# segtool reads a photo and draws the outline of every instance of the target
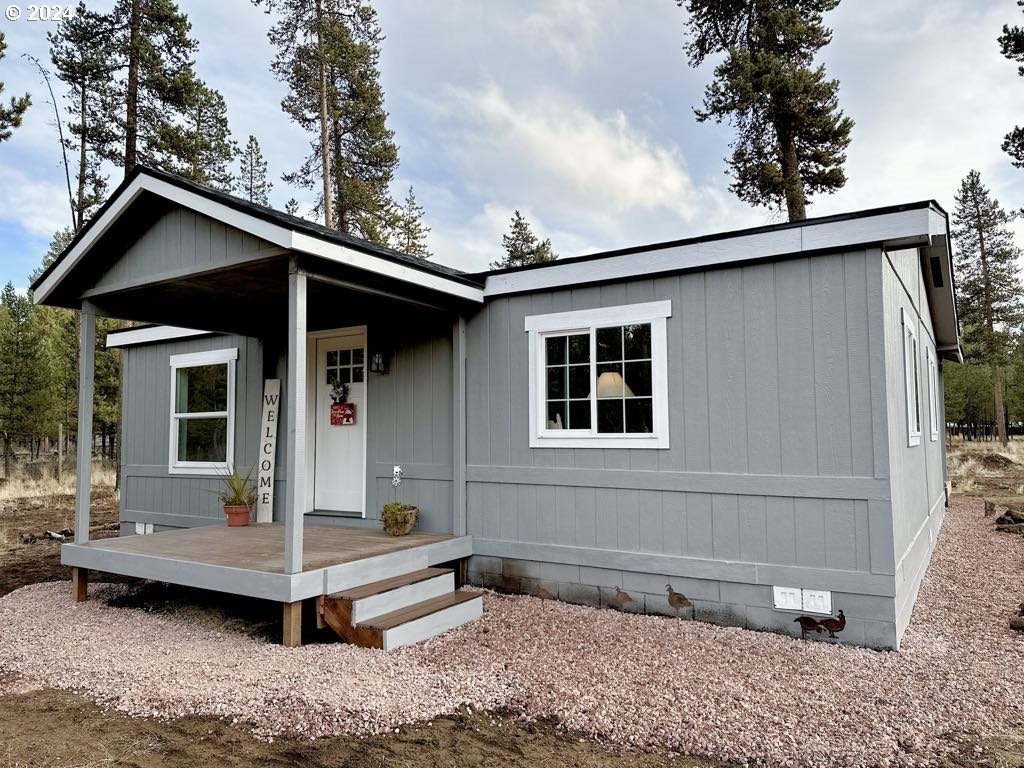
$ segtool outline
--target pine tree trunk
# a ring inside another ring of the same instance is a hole
[[[331,190],[331,162],[328,131],[327,75],[324,57],[323,30],[323,9],[321,0],[317,0],[316,4],[317,42],[317,50],[320,86],[319,102],[320,114],[320,135],[323,182],[323,203],[325,227],[333,227]]]
[[[129,25],[129,48],[126,105],[124,170],[126,176],[131,172],[137,163],[137,140],[139,73],[139,55],[141,31],[141,15],[140,0],[132,0]]]
[[[80,141],[78,179],[77,206],[74,212],[75,228],[76,233],[82,228],[84,215],[84,207],[83,203],[85,197],[87,154],[86,150],[87,122],[86,112],[87,106],[87,91],[84,80],[80,90],[80,126],[81,134]]]
[[[806,219],[806,204],[796,147],[795,137],[789,127],[777,121],[776,130],[779,140],[780,160],[788,215],[789,221],[797,221]]]
[[[993,365],[992,370],[993,391],[995,412],[995,423],[997,436],[1000,443],[1005,447],[1008,443],[1008,438],[1006,430],[1006,417],[1004,397],[1004,371],[1001,366]]]

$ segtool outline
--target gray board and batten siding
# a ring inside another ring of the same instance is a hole
[[[931,404],[929,400],[927,357],[929,350],[935,355],[936,344],[931,313],[926,296],[926,285],[918,250],[908,249],[888,252],[883,263],[883,285],[886,352],[887,406],[891,415],[889,441],[894,550],[896,554],[895,586],[897,627],[900,634],[905,629],[944,516],[946,454],[941,366],[937,375],[938,439],[931,439],[929,420]],[[907,436],[907,410],[904,372],[903,315],[915,323],[919,348],[918,362],[921,375],[921,397],[922,430],[920,445],[909,446]]]
[[[883,253],[878,247],[838,253],[492,298],[467,324],[467,489],[468,531],[474,538],[473,578],[482,584],[529,591],[541,583],[578,602],[607,603],[612,586],[620,586],[640,600],[642,609],[671,613],[664,598],[666,580],[694,600],[696,616],[725,623],[793,631],[793,614],[772,611],[772,585],[832,590],[834,608],[843,608],[850,621],[844,639],[877,647],[895,647],[895,566],[886,403],[887,354],[883,314]],[[526,316],[660,300],[673,303],[668,325],[670,448],[666,450],[529,448]]]
[[[170,358],[174,355],[223,349],[238,349],[235,390],[235,464],[244,471],[255,464],[258,446],[264,378],[282,378],[282,399],[287,397],[284,381],[285,355],[273,352],[264,364],[265,343],[256,338],[234,335],[211,335],[127,347],[122,350],[124,393],[124,443],[122,449],[123,492],[121,517],[124,533],[134,532],[134,522],[153,524],[156,530],[223,523],[223,513],[216,495],[222,484],[218,475],[170,475],[168,468],[170,377]],[[367,414],[360,414],[367,422],[366,518],[311,512],[307,516],[311,524],[378,525],[380,505],[391,500],[414,500],[421,508],[420,531],[450,532],[452,528],[452,330],[435,323],[415,330],[393,351],[388,375],[367,374]],[[274,520],[283,519],[287,457],[282,438],[288,425],[284,407],[279,412],[279,439],[277,445]],[[392,467],[397,464],[403,467],[403,483],[396,489],[391,485]],[[374,328],[371,324],[367,335],[372,345]]]

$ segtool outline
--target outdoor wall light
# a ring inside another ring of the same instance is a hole
[[[370,357],[370,364],[369,369],[371,373],[383,374],[387,374],[389,369],[389,362],[388,357],[382,352],[378,351],[372,353]]]

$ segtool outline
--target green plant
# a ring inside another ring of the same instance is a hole
[[[240,475],[237,468],[233,468],[230,473],[223,474],[223,489],[219,494],[218,498],[226,506],[253,506],[257,498],[257,492],[251,477],[252,469],[248,470],[244,476]]]
[[[418,517],[419,510],[416,506],[401,502],[395,501],[384,504],[381,510],[381,521],[383,529],[390,535],[397,536],[408,534],[414,526]]]

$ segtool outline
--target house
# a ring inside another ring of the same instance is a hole
[[[479,598],[452,588],[465,581],[526,593],[544,588],[566,601],[607,606],[617,586],[633,597],[627,609],[675,615],[665,585],[690,598],[696,619],[798,634],[797,616],[845,614],[842,642],[897,649],[943,518],[945,494],[942,361],[960,358],[947,214],[934,202],[914,203],[621,250],[517,269],[468,274],[404,255],[153,170],[138,167],[34,286],[37,302],[82,309],[80,435],[89,434],[96,314],[146,323],[108,335],[107,344],[123,351],[122,538],[88,541],[89,483],[79,483],[74,541],[61,549],[82,600],[89,570],[133,575],[282,602],[286,644],[300,643],[302,604],[330,624],[329,603],[341,612],[345,631],[384,648],[416,640],[480,615]],[[263,467],[268,454],[275,465],[261,486],[263,524],[227,529],[214,494],[227,467]],[[419,531],[397,540],[379,532],[379,508],[394,498],[421,506]],[[278,442],[268,444],[264,406],[279,381]],[[354,410],[332,424],[332,387],[341,383]],[[79,439],[79,479],[89,479],[89,440]]]

